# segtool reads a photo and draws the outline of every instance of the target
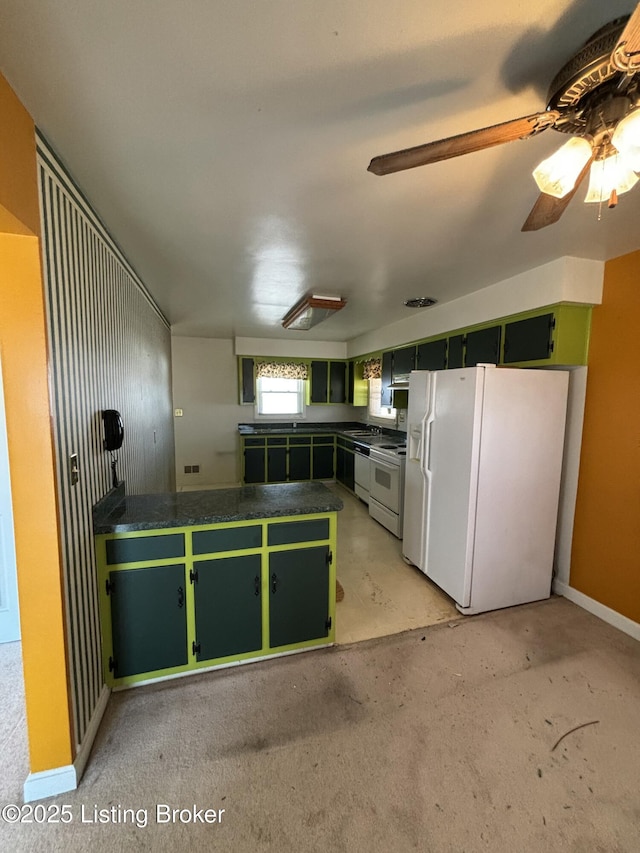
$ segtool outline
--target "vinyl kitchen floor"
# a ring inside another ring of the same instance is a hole
[[[450,598],[443,593],[418,570],[404,562],[401,551],[401,541],[368,516],[368,507],[339,485],[327,484],[344,501],[344,509],[338,513],[337,576],[344,590],[344,599],[336,605],[336,643],[345,644],[395,634],[411,629],[462,618]]]
[[[369,516],[367,506],[337,483],[326,483],[327,487],[342,499],[345,508],[338,515],[337,558],[337,577],[344,590],[344,599],[336,605],[336,644],[346,644],[400,633],[404,631],[462,618],[449,597],[427,579],[418,569],[405,563],[401,551],[401,541]],[[181,491],[215,487],[207,486],[182,487]]]

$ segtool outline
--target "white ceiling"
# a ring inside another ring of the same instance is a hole
[[[434,165],[378,178],[365,170],[372,156],[517,117],[544,108],[551,77],[600,25],[635,8],[635,0],[428,0],[107,0],[0,0],[0,68],[166,312],[175,334],[343,341],[409,315],[404,298],[429,295],[445,302],[566,254],[602,260],[640,248],[640,187],[597,220],[597,208],[576,197],[559,224],[532,234],[519,231],[538,194],[530,170],[567,138],[554,132]],[[345,296],[347,308],[309,332],[286,332],[279,323],[289,307],[306,291]]]

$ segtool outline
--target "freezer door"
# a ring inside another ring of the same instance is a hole
[[[433,372],[432,379],[433,411],[427,427],[425,447],[427,478],[430,483],[427,506],[426,574],[462,607],[467,607],[470,601],[480,438],[481,420],[485,367],[474,367]]]
[[[430,378],[431,371],[414,371],[410,374],[409,389],[409,399],[407,419],[407,451],[405,473],[404,507],[402,536],[403,538],[402,551],[406,559],[423,571],[425,567],[426,525],[426,508],[427,486],[423,455],[426,421],[428,413]]]

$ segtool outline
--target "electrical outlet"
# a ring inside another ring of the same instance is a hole
[[[200,471],[200,466],[198,465],[193,465],[192,468],[192,473],[199,473]]]
[[[188,465],[185,465],[184,468],[184,473],[187,474],[192,473],[192,466]]]

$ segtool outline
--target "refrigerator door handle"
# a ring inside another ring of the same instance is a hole
[[[429,415],[425,420],[423,428],[424,432],[423,447],[423,470],[426,477],[430,480],[432,474],[430,465],[431,445],[432,427],[434,419],[432,415]]]

